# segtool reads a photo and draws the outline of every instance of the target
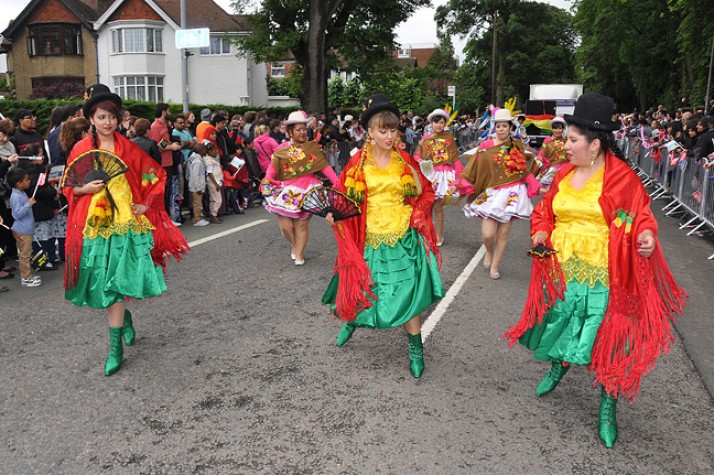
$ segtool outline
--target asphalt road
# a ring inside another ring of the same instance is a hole
[[[714,360],[711,304],[714,244],[704,239],[684,236],[671,218],[661,218],[660,236],[674,274],[691,295],[685,316],[680,318],[676,343],[644,381],[636,404],[619,403],[620,438],[612,450],[604,449],[597,436],[599,393],[585,368],[574,368],[552,394],[538,399],[533,393],[547,367],[519,346],[509,350],[500,336],[518,317],[528,285],[528,222],[516,222],[500,281],[492,281],[479,262],[425,342],[426,371],[418,382],[408,374],[408,341],[402,328],[378,331],[359,329],[346,347],[334,347],[339,327],[319,300],[330,278],[336,250],[331,232],[322,220],[313,220],[305,267],[294,267],[275,220],[261,209],[250,209],[245,215],[228,217],[222,225],[182,229],[191,243],[232,229],[236,232],[198,243],[183,262],[169,266],[167,293],[160,297],[130,304],[138,333],[135,345],[125,349],[124,367],[109,379],[102,374],[108,339],[105,313],[71,306],[63,297],[61,271],[42,273],[45,284],[39,289],[22,289],[12,280],[11,291],[0,296],[0,473],[7,474],[445,474],[714,474]],[[458,208],[448,208],[442,276],[449,289],[480,248],[479,222],[465,219]]]

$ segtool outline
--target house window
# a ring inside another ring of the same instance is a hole
[[[271,72],[271,77],[280,78],[284,77],[285,75],[285,64],[283,63],[273,63],[270,70]]]
[[[118,76],[114,78],[114,92],[123,98],[142,101],[159,102],[164,102],[164,86],[163,77],[159,76]]]
[[[81,26],[77,25],[61,23],[53,24],[44,23],[29,26],[28,43],[28,50],[29,56],[78,55],[83,55],[83,48],[82,41]]]
[[[217,36],[211,36],[210,41],[210,47],[201,48],[200,53],[202,55],[213,55],[230,54],[230,43],[228,39],[223,37]]]
[[[402,48],[398,49],[398,58],[410,58],[411,56],[411,48]]]
[[[163,52],[162,30],[155,28],[121,28],[112,30],[112,53],[158,53]]]

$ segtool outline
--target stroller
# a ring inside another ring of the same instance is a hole
[[[253,150],[246,147],[244,152],[247,170],[248,170],[249,180],[245,185],[241,193],[247,201],[247,207],[251,208],[254,207],[262,206],[263,197],[260,191],[260,184],[264,175],[260,167],[257,157],[257,153]]]

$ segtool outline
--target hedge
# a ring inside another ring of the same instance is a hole
[[[36,99],[32,100],[26,99],[20,100],[0,99],[0,113],[7,118],[13,118],[16,110],[21,109],[27,109],[34,110],[37,117],[37,127],[40,132],[44,133],[49,126],[52,111],[55,107],[67,104],[81,104],[83,99]],[[200,122],[200,111],[205,108],[213,110],[225,110],[231,115],[244,113],[251,110],[266,110],[279,117],[286,116],[296,109],[283,107],[260,108],[249,106],[230,106],[218,104],[208,104],[204,105],[194,104],[189,104],[189,108],[196,116]],[[130,110],[132,115],[153,121],[154,117],[155,103],[142,101],[124,100],[123,105]],[[175,113],[181,112],[183,108],[181,104],[171,103],[171,110]]]

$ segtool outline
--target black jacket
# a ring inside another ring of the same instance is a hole
[[[44,143],[44,139],[40,133],[36,130],[26,131],[20,127],[17,127],[13,135],[10,140],[15,147],[18,155],[23,156],[29,155],[26,150],[29,145],[38,144],[42,149],[46,158],[48,155]]]
[[[161,154],[158,147],[157,143],[153,140],[147,137],[143,136],[138,136],[131,140],[136,144],[150,156],[160,165],[162,164]]]

